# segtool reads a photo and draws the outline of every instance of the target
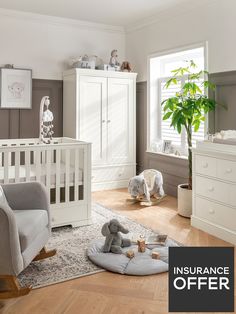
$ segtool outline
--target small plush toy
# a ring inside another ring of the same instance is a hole
[[[124,72],[131,72],[132,68],[131,70],[131,65],[128,61],[124,61],[121,66],[121,71]]]
[[[102,235],[106,237],[105,242],[103,249],[103,252],[106,253],[111,252],[117,254],[122,254],[122,247],[127,247],[131,246],[131,240],[126,238],[122,237],[120,232],[127,234],[129,231],[122,226],[117,219],[113,219],[106,223],[104,224],[101,231]]]
[[[118,61],[118,57],[117,50],[115,49],[113,50],[112,50],[109,64],[110,64],[111,67],[119,66],[120,65]]]

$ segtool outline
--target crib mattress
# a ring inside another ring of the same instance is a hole
[[[50,186],[55,188],[56,184],[56,164],[51,164],[50,173]],[[60,166],[60,184],[61,186],[65,186],[66,175],[65,174],[66,172],[65,167],[65,163],[61,163]],[[15,166],[9,166],[8,169],[8,182],[11,183],[15,183],[16,172],[15,171]],[[25,182],[26,180],[26,167],[22,164],[19,169],[19,182]],[[46,165],[41,165],[41,180],[40,178],[41,183],[47,184],[46,183],[46,171],[47,173]],[[31,165],[30,170],[30,181],[36,181],[36,165]],[[69,182],[70,185],[74,185],[74,175],[75,171],[74,167],[70,167]],[[0,167],[0,184],[4,184],[4,167]],[[78,182],[79,185],[82,185],[83,177],[83,173],[82,169],[79,169]]]

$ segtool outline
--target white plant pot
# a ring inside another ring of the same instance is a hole
[[[179,185],[178,186],[178,214],[182,216],[190,218],[192,214],[192,190],[190,190],[186,187],[188,187],[188,184],[181,184]]]

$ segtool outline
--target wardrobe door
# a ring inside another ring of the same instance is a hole
[[[107,121],[108,143],[108,160],[113,163],[122,163],[133,162],[134,156],[134,148],[135,138],[134,140],[135,124],[134,120],[135,116],[134,95],[133,79],[126,79],[108,78],[108,116]]]
[[[80,79],[78,80],[79,88],[79,121],[80,139],[92,143],[92,159],[93,165],[105,163],[106,161],[106,148],[107,128],[106,124],[107,104],[107,79],[102,77],[80,76]]]

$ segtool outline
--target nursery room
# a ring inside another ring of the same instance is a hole
[[[236,79],[236,2],[232,0],[130,0],[126,1],[102,0],[98,1],[86,0],[0,0],[0,282],[0,313],[9,314],[109,314],[128,313],[163,314],[171,312],[216,313],[234,312],[235,293],[236,195]]]

